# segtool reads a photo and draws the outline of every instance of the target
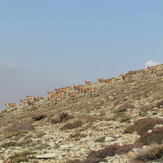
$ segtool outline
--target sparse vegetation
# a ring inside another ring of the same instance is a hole
[[[149,147],[148,147],[145,149],[141,150],[141,151],[137,156],[135,159],[137,161],[141,161],[145,162],[154,160],[158,159],[158,161],[159,163],[161,161],[162,162],[161,160],[159,161],[159,159],[162,159],[161,157],[163,157],[163,145],[154,145]]]
[[[82,163],[98,163],[102,161],[105,161],[105,158],[109,156],[113,156],[117,154],[120,154],[127,153],[133,149],[134,148],[140,146],[136,144],[129,144],[127,145],[120,146],[118,145],[112,145],[108,146],[103,149],[102,149],[95,151],[91,151],[88,156],[87,156],[85,160],[82,161]]]
[[[5,135],[6,138],[11,138],[13,136],[18,136],[28,132],[32,130],[34,130],[34,126],[27,122],[22,122],[24,123],[15,123],[10,127],[6,130]]]
[[[42,114],[34,116],[31,118],[35,120],[35,121],[39,121],[47,117],[45,114]]]
[[[110,84],[96,82],[90,86],[96,89],[96,96],[91,96],[74,90],[70,90],[76,93],[77,97],[70,101],[69,93],[65,93],[55,104],[46,98],[43,100],[37,101],[33,106],[25,105],[21,105],[14,108],[6,109],[0,112],[0,162],[7,161],[12,163],[23,162],[41,162],[45,162],[58,162],[77,163],[98,163],[102,161],[108,162],[113,159],[113,162],[133,159],[130,163],[136,163],[149,162],[158,160],[163,162],[162,152],[163,134],[163,123],[162,116],[163,94],[160,86],[162,83],[162,78],[151,73],[143,74],[142,71],[132,71],[125,75],[125,80],[123,80],[121,76],[114,78]],[[36,151],[37,154],[33,157],[32,151]],[[28,152],[20,152],[25,149]],[[113,145],[106,146],[106,144],[115,144]],[[69,159],[75,159],[73,160],[66,161]],[[86,88],[90,88],[87,84]]]
[[[126,128],[124,132],[125,133],[133,133],[135,131],[140,135],[144,134],[142,133],[147,133],[147,131],[153,129],[153,127],[157,124],[163,124],[163,120],[156,118],[158,119],[154,118],[156,119],[152,118],[144,118],[142,119],[141,119],[135,122],[134,125],[132,125]]]
[[[138,143],[140,143],[144,145],[156,144],[154,143],[158,144],[162,144],[163,142],[163,127],[159,128],[154,129],[151,133],[146,133],[142,134],[138,141]]]
[[[70,129],[74,129],[79,127],[83,125],[83,122],[79,120],[77,121],[73,121],[75,122],[65,124],[61,129],[62,130]]]
[[[14,163],[18,163],[26,161],[26,162],[31,158],[33,158],[30,156],[34,154],[34,152],[26,151],[22,151],[24,152],[15,153],[9,157],[9,160],[13,161]]]
[[[101,137],[97,139],[96,138],[95,142],[104,142],[105,141],[105,137]]]

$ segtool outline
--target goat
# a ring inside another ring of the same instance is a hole
[[[154,66],[149,67],[148,65],[148,69],[151,70],[155,70],[157,68]]]
[[[28,104],[30,105],[32,105],[36,102],[34,101],[30,101],[29,99]]]
[[[91,96],[92,95],[95,94],[95,89],[93,88],[87,88],[87,90]]]
[[[104,82],[107,83],[111,83],[113,79],[112,78],[110,79],[105,79]]]
[[[76,93],[69,93],[69,95],[71,99],[75,99],[76,97]]]
[[[15,107],[16,105],[16,103],[5,103],[6,107]]]
[[[53,92],[47,92],[47,94],[51,96],[55,94],[55,92],[51,91]]]
[[[21,100],[20,98],[20,102],[23,104],[27,104],[28,103],[28,99],[25,99]]]
[[[91,85],[94,84],[90,81],[85,81],[85,84],[87,85]]]
[[[28,100],[33,100],[34,98],[34,96],[26,96]]]
[[[59,92],[63,91],[62,90],[62,88],[55,88],[56,93]]]

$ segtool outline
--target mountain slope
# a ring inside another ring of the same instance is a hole
[[[49,101],[47,97],[43,98],[31,105],[24,104],[13,108],[6,109],[0,112],[0,158],[1,162],[19,162],[23,161],[30,162],[54,162],[59,163],[70,162],[74,163],[87,162],[93,163],[102,161],[105,162],[129,162],[129,160],[145,161],[146,162],[151,161],[144,155],[145,159],[141,157],[140,153],[146,153],[143,150],[147,144],[147,148],[154,148],[161,149],[157,152],[163,151],[163,147],[161,145],[163,141],[162,138],[153,139],[154,134],[158,137],[162,136],[163,120],[163,65],[158,65],[155,70],[144,70],[130,71],[126,74],[120,75],[112,79],[112,81],[108,83],[102,82],[96,82],[91,85],[84,86],[84,88],[95,88],[95,93],[91,94],[87,91],[85,95],[83,92],[72,90],[54,102]],[[69,93],[73,92],[77,93],[75,97],[70,97]],[[159,157],[153,158],[154,159],[161,159],[159,154],[155,154]],[[152,147],[153,142],[160,145]],[[145,143],[144,139],[151,139]]]

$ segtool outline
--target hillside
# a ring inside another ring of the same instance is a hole
[[[51,101],[49,97],[40,98],[33,104],[22,104],[18,106],[8,108],[0,112],[0,162],[5,163],[30,162],[33,163],[93,163],[103,162],[116,163],[126,163],[130,162],[134,163],[149,162],[153,161],[158,162],[163,162],[163,65],[159,65],[152,69],[147,69],[132,71],[114,78],[105,82],[96,82],[92,84],[84,86],[85,90],[78,90],[70,89],[66,91],[55,100]]]

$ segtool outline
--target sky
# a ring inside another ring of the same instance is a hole
[[[47,97],[47,91],[52,91],[58,87],[64,87],[72,85],[84,84],[84,80],[96,82],[98,78],[108,78],[115,77],[121,74],[126,73],[130,70],[144,69],[147,66],[163,63],[163,0],[83,0],[10,0],[0,1],[0,110],[5,109],[5,102],[15,102],[19,105],[19,100],[26,98],[26,95],[33,95]]]

